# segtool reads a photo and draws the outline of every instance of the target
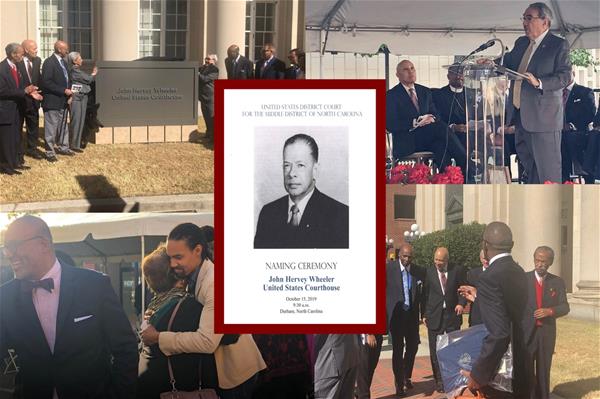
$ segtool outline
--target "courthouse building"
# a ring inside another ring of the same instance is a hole
[[[572,316],[600,320],[600,268],[597,263],[600,258],[600,206],[600,187],[589,185],[541,185],[533,186],[511,185],[423,185],[409,186],[387,185],[387,207],[386,234],[394,239],[395,248],[403,239],[403,233],[416,221],[421,231],[428,233],[444,229],[459,224],[479,223],[486,224],[493,221],[506,222],[512,230],[515,244],[512,252],[515,260],[527,271],[533,270],[533,252],[538,246],[547,245],[555,250],[555,260],[549,271],[563,278],[566,284]]]

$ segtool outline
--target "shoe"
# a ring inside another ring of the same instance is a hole
[[[23,164],[22,164],[18,166],[14,169],[23,170],[27,170],[31,169],[31,167]]]
[[[439,383],[436,383],[436,391],[440,393],[444,393],[445,392],[444,389],[443,385],[440,381]]]
[[[71,151],[77,153],[83,153],[83,150],[79,148],[72,148]]]
[[[57,162],[58,160],[56,156],[48,156],[47,158],[47,162],[48,161],[52,163]]]
[[[396,397],[405,397],[407,396],[406,392],[404,388],[400,388],[396,390]]]
[[[413,385],[410,379],[406,379],[405,382],[405,388],[408,389],[412,389],[413,387]]]
[[[30,150],[26,152],[26,155],[35,159],[40,160],[44,158],[42,154],[35,150]]]
[[[69,149],[65,150],[57,150],[56,152],[61,155],[70,156],[74,156],[75,154],[75,152],[74,152]]]
[[[21,175],[22,173],[17,170],[11,168],[5,167],[1,169],[0,172],[9,175]]]

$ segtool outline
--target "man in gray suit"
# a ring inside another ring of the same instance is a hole
[[[359,336],[355,334],[317,334],[315,338],[314,352],[316,355],[314,374],[314,381],[315,399],[344,399],[353,398],[359,358]]]
[[[546,4],[540,2],[531,4],[525,11],[522,18],[525,35],[516,40],[513,50],[504,57],[504,66],[526,75],[527,79],[515,81],[511,89],[508,104],[512,103],[515,109],[513,120],[516,126],[516,147],[519,159],[523,163],[526,183],[561,182],[561,132],[563,125],[563,112],[562,89],[569,84],[571,73],[571,65],[569,57],[569,45],[567,41],[549,32],[552,20],[552,12]]]

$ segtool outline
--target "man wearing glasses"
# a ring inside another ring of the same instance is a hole
[[[214,132],[214,82],[219,76],[219,68],[215,65],[217,61],[217,54],[208,54],[204,61],[206,62],[200,67],[198,75],[199,87],[199,100],[201,104],[201,110],[206,126],[206,137],[212,140]]]
[[[519,159],[523,163],[526,183],[561,182],[561,132],[563,125],[563,89],[569,84],[571,76],[571,63],[569,57],[569,45],[567,41],[549,32],[553,16],[549,7],[545,3],[537,2],[531,4],[525,11],[522,18],[525,35],[516,40],[513,50],[504,57],[504,66],[525,75],[527,79],[514,81],[512,86],[507,104],[514,106],[513,121],[516,127],[516,147]]]
[[[136,337],[107,276],[85,269],[76,268],[57,260],[50,230],[42,219],[28,215],[12,221],[5,233],[3,252],[11,265],[16,278],[0,287],[0,358],[5,358],[8,349],[13,349],[18,357],[19,373],[22,384],[22,398],[29,399],[83,398],[135,398],[138,358]]]

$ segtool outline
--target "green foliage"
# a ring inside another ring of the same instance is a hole
[[[436,248],[442,246],[447,247],[450,255],[450,263],[455,265],[464,267],[468,269],[475,267],[480,266],[479,255],[481,247],[481,241],[485,225],[473,222],[472,224],[455,226],[451,228],[430,233],[417,240],[413,243],[414,251],[414,261],[417,265],[429,267],[433,265],[433,257]]]
[[[592,66],[596,72],[596,66],[600,66],[600,60],[593,57],[591,53],[586,49],[572,49],[570,52],[570,57],[572,65],[582,67],[588,67]]]

